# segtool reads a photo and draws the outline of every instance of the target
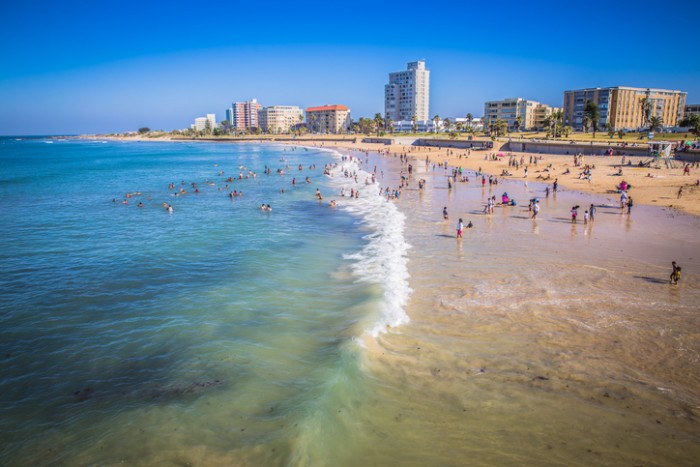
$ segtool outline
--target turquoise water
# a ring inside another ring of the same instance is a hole
[[[360,200],[340,199],[336,209],[314,198],[316,188],[327,195],[355,182],[342,177],[341,168],[357,167],[324,150],[240,144],[148,143],[0,138],[0,337],[0,439],[0,455],[8,465],[93,464],[199,461],[210,463],[311,463],[328,449],[327,439],[341,439],[345,435],[334,405],[363,385],[355,338],[407,320],[401,308],[407,296],[402,217],[392,205],[364,190]],[[333,177],[323,176],[324,164],[336,164]],[[260,212],[260,203],[271,204],[273,212]],[[243,196],[229,198],[231,190],[243,191]],[[163,202],[173,204],[172,214],[163,208]],[[183,187],[188,194],[174,196]]]

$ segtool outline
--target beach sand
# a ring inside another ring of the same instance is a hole
[[[584,167],[574,167],[573,155],[558,155],[512,152],[502,152],[503,156],[493,160],[488,156],[500,153],[493,150],[472,150],[454,149],[442,149],[397,144],[389,145],[366,143],[351,143],[322,143],[327,146],[331,144],[337,148],[373,151],[384,151],[389,154],[407,154],[419,161],[424,161],[427,156],[434,163],[447,161],[450,166],[476,171],[480,168],[485,174],[500,177],[503,170],[508,170],[512,175],[504,178],[511,178],[532,181],[540,181],[549,175],[548,184],[557,178],[561,187],[584,192],[619,197],[616,187],[624,180],[633,187],[628,192],[636,204],[670,207],[700,217],[700,186],[696,185],[700,177],[700,169],[692,169],[689,175],[683,175],[683,162],[675,161],[675,168],[667,168],[662,162],[652,164],[653,168],[641,168],[637,166],[640,160],[647,161],[649,157],[625,156],[625,163],[631,162],[632,166],[622,167],[623,176],[616,176],[622,161],[622,156],[585,156],[582,165],[593,165],[591,181],[579,179],[579,174]],[[519,161],[523,158],[529,174],[525,178],[523,165],[517,170],[507,165],[511,154]],[[536,165],[529,163],[531,156],[540,159]],[[684,186],[682,197],[678,198],[678,189]],[[548,172],[543,171],[551,164]],[[568,168],[570,173],[564,174]]]
[[[468,183],[454,182],[451,190],[446,183],[450,170],[424,163],[427,154],[434,163],[447,156],[434,149],[409,152],[415,176],[397,204],[407,216],[406,238],[412,246],[408,256],[413,294],[407,309],[411,322],[372,339],[366,338],[363,364],[370,380],[367,401],[351,410],[368,448],[364,459],[355,449],[346,460],[379,464],[434,465],[692,465],[700,456],[700,371],[700,315],[699,217],[679,213],[673,194],[683,179],[678,171],[658,169],[648,182],[644,173],[622,168],[637,203],[630,214],[618,207],[618,193],[608,193],[621,177],[607,176],[619,159],[586,158],[597,166],[591,183],[560,175],[561,190],[547,198],[544,193],[548,183],[517,177],[483,188],[472,172]],[[392,166],[378,184],[398,188],[398,160],[390,152],[386,157],[371,153],[364,166],[369,172],[375,164]],[[450,163],[498,174],[508,163],[483,161],[483,151],[469,157],[451,156]],[[497,207],[492,216],[481,213],[486,197],[507,191],[520,205]],[[598,205],[595,222],[571,224],[569,212],[572,205]],[[545,156],[539,167],[551,163],[559,175],[568,166],[576,173],[571,156]],[[668,283],[672,259],[683,265],[683,284],[674,287]],[[536,221],[530,218],[526,201],[537,195],[543,207]],[[455,226],[459,217],[474,224],[461,241],[455,238]],[[363,158],[362,150],[386,150],[384,146],[359,145],[352,153]],[[425,190],[417,189],[417,177],[428,181]],[[442,219],[443,206],[451,213],[448,221]],[[688,190],[688,199],[697,199],[697,191]]]

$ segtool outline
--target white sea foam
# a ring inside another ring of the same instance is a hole
[[[345,259],[353,261],[351,268],[357,280],[383,285],[383,296],[379,320],[368,331],[374,337],[390,328],[410,322],[404,309],[408,302],[411,292],[409,285],[408,260],[407,253],[410,246],[404,238],[405,217],[392,202],[379,195],[379,186],[375,184],[365,185],[365,178],[371,179],[371,174],[360,169],[357,159],[341,161],[342,155],[336,151],[331,151],[338,159],[338,166],[331,171],[333,183],[339,191],[343,187],[346,197],[333,196],[339,207],[359,217],[371,232],[364,237],[367,243],[361,251],[353,254],[345,255]],[[344,176],[343,170],[357,173],[358,182],[351,178]],[[350,199],[350,189],[360,190],[359,198]]]

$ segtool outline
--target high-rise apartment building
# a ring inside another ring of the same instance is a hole
[[[570,126],[575,130],[583,130],[584,109],[587,101],[591,99],[598,107],[600,118],[598,124],[599,129],[609,125],[618,130],[622,129],[637,130],[645,126],[645,114],[648,110],[648,117],[660,117],[664,127],[671,127],[676,126],[679,120],[683,118],[685,107],[686,93],[681,91],[649,88],[638,88],[618,86],[606,88],[593,88],[565,91],[563,112],[564,124]]]
[[[418,121],[426,121],[430,119],[429,112],[429,91],[430,71],[426,69],[424,59],[416,62],[408,63],[407,70],[389,74],[389,82],[385,87],[385,118],[395,121],[412,121],[414,115]]]
[[[343,105],[324,105],[326,106],[310,107],[306,109],[306,120],[310,132],[315,133],[337,134],[349,131],[351,125],[350,114],[350,109]]]
[[[201,117],[195,118],[195,123],[190,127],[198,131],[213,130],[217,127],[216,118],[215,114],[207,114],[206,117]]]
[[[485,128],[498,120],[502,120],[506,122],[510,131],[517,129],[518,127],[520,131],[528,130],[544,129],[544,122],[547,117],[553,113],[562,109],[554,107],[535,101],[519,98],[509,98],[498,101],[489,101],[484,103],[484,122]]]
[[[259,127],[258,117],[258,113],[262,106],[258,103],[256,99],[251,99],[253,100],[242,102],[234,102],[231,107],[227,111],[227,119],[233,128],[242,131],[250,130]]]
[[[303,112],[301,108],[296,106],[270,106],[262,109],[258,112],[258,118],[259,128],[263,131],[269,133],[288,133],[294,126],[303,122]]]

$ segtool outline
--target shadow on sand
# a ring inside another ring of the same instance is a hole
[[[634,278],[643,280],[650,283],[661,284],[668,284],[671,282],[667,279],[665,280],[654,277],[642,276],[634,276]]]

